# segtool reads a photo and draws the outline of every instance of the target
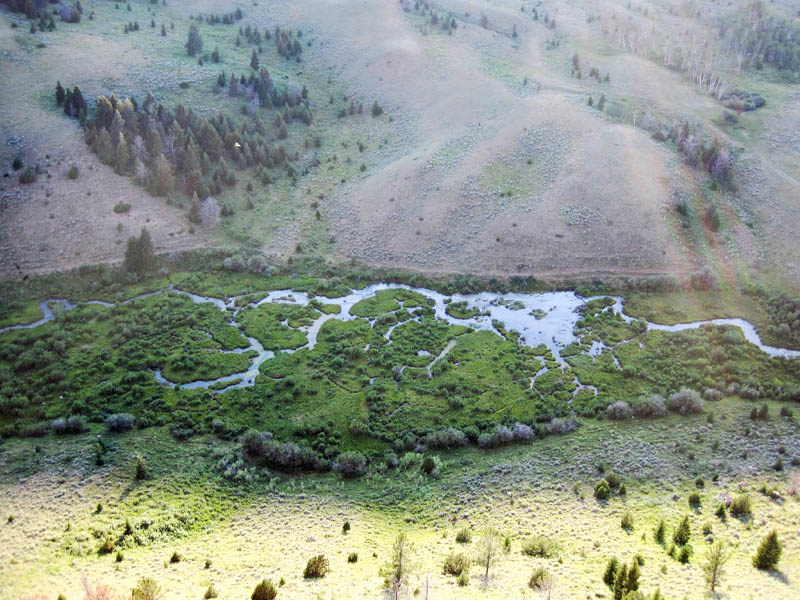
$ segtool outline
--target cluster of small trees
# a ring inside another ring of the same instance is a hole
[[[73,90],[63,88],[59,81],[57,83],[55,97],[57,105],[62,106],[65,114],[72,117],[78,117],[82,123],[85,121],[88,109],[87,103],[79,87],[75,86]]]
[[[98,98],[92,119],[86,121],[87,105],[79,88],[65,91],[59,82],[56,89],[56,102],[64,107],[65,113],[79,117],[86,123],[85,139],[103,163],[112,165],[119,174],[131,174],[154,195],[167,195],[177,187],[191,197],[196,193],[202,198],[220,193],[223,187],[235,185],[236,180],[227,160],[242,168],[253,167],[260,169],[285,168],[293,175],[294,171],[288,162],[299,158],[299,154],[289,155],[282,144],[268,143],[288,138],[287,123],[295,118],[310,123],[310,112],[301,91],[274,86],[266,70],[262,70],[258,78],[236,80],[236,87],[257,98],[263,96],[270,106],[283,107],[284,111],[265,123],[257,114],[239,123],[221,113],[210,119],[200,116],[179,104],[174,111],[166,109],[149,94],[141,107],[132,99],[119,100],[115,96]],[[266,184],[271,182],[271,177],[261,175]]]
[[[6,5],[11,12],[24,13],[27,18],[33,20],[39,17],[40,21],[39,29],[43,29],[47,28],[51,31],[56,27],[52,17],[45,8],[46,4],[45,0],[0,0],[0,4]],[[70,5],[66,3],[60,3],[56,9],[62,21],[72,23],[79,23],[83,12],[83,8],[79,0]]]
[[[278,54],[288,59],[294,58],[298,63],[300,60],[300,56],[302,52],[302,46],[297,38],[302,37],[302,32],[298,29],[295,36],[294,31],[287,29],[283,30],[276,26],[274,34],[275,41]]]
[[[123,268],[130,273],[143,274],[151,272],[155,267],[155,256],[152,242],[148,230],[143,226],[139,237],[132,236],[128,239]]]
[[[241,38],[244,37],[248,44],[257,46],[260,48],[262,41],[269,41],[273,37],[268,28],[264,28],[263,35],[259,29],[248,24],[245,28],[240,27],[236,43],[237,47],[241,45]]]
[[[231,25],[243,18],[243,11],[238,7],[236,10],[228,13],[216,14],[199,14],[194,17],[198,22],[204,22],[209,25],[214,25],[218,24]]]

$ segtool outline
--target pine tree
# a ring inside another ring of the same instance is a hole
[[[128,167],[131,155],[129,150],[129,146],[123,133],[120,133],[118,137],[118,141],[115,152],[115,169],[117,173],[122,174],[126,173],[128,171]]]
[[[760,570],[771,570],[775,568],[779,562],[782,550],[782,546],[778,539],[776,530],[772,530],[762,541],[758,549],[756,554],[753,558],[753,565]]]
[[[151,175],[150,190],[151,194],[158,196],[165,196],[174,188],[174,175],[172,166],[163,154],[160,154],[155,163],[155,168]]]
[[[630,569],[628,570],[628,574],[625,585],[625,590],[626,594],[632,591],[638,590],[639,586],[640,568],[637,560],[633,559]]]
[[[192,24],[189,29],[186,46],[189,56],[194,56],[202,51],[203,42],[196,25]]]
[[[259,67],[259,59],[255,49],[253,49],[250,64],[251,69],[255,71],[257,71]]]
[[[673,535],[673,539],[674,543],[680,546],[684,545],[689,542],[690,536],[690,526],[688,516],[684,516],[679,525],[676,529]]]
[[[616,557],[612,557],[608,562],[605,570],[603,575],[603,579],[604,583],[610,587],[613,586],[619,565],[618,561]]]
[[[657,527],[654,531],[654,537],[655,541],[659,544],[663,544],[665,539],[665,533],[666,527],[663,519],[661,519]]]
[[[167,33],[166,34],[166,29],[164,24],[162,24],[161,31],[161,36],[162,36],[166,37]]]
[[[128,272],[133,273],[142,274],[152,271],[155,266],[155,257],[152,243],[149,232],[144,226],[138,239],[134,235],[128,239],[123,268]]]
[[[613,596],[614,600],[622,600],[625,594],[625,590],[627,581],[628,573],[626,565],[623,564],[621,568],[620,568],[614,581],[614,594]]]
[[[55,96],[56,100],[58,106],[62,106],[64,102],[65,96],[65,92],[63,87],[61,85],[59,80],[57,83]]]
[[[702,566],[710,592],[713,594],[718,583],[724,572],[723,568],[725,564],[729,559],[731,555],[724,544],[721,540],[717,540],[714,544],[709,547],[705,555],[706,561]]]

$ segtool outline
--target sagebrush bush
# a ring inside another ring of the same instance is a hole
[[[632,515],[630,512],[626,512],[621,519],[621,527],[626,530],[633,529],[634,524],[634,520]]]
[[[457,543],[461,543],[463,544],[470,543],[472,539],[472,531],[467,528],[463,528],[457,532],[455,539]]]
[[[559,546],[557,542],[546,537],[540,535],[529,538],[523,542],[522,549],[522,553],[530,556],[546,558],[551,558],[557,555],[559,550]]]
[[[686,388],[681,388],[681,390],[669,396],[666,404],[669,411],[685,415],[690,414],[694,414],[702,412],[704,408],[704,401],[696,391]]]
[[[557,418],[553,418],[545,427],[547,433],[555,435],[565,434],[574,431],[578,426],[578,422],[574,415],[570,415],[569,417]]]
[[[443,574],[448,575],[459,576],[464,572],[468,572],[471,565],[471,561],[469,557],[463,553],[450,552],[446,558],[443,565]]]
[[[631,410],[634,416],[641,418],[656,418],[665,416],[667,412],[666,402],[663,396],[657,394],[646,398],[635,401],[631,406]]]
[[[517,422],[512,428],[513,441],[522,443],[532,441],[535,437],[535,430],[528,425]]]
[[[86,427],[84,421],[81,417],[73,415],[67,418],[59,418],[52,421],[51,426],[52,431],[57,435],[70,434],[77,434],[83,432]]]
[[[334,463],[333,467],[335,471],[339,472],[344,478],[352,478],[359,477],[365,473],[367,464],[367,460],[365,456],[359,452],[355,451],[341,453]]]
[[[630,418],[632,413],[630,405],[624,401],[617,401],[607,407],[606,411],[606,415],[609,419],[616,420],[624,420]]]
[[[322,578],[329,572],[329,561],[324,555],[320,554],[309,559],[303,573],[304,578]]]
[[[428,434],[424,439],[424,443],[428,448],[445,449],[457,448],[467,444],[467,436],[460,430],[452,427],[435,431]]]
[[[533,571],[528,583],[528,586],[532,589],[540,589],[548,573],[543,567],[536,567]]]
[[[106,420],[106,425],[111,431],[120,432],[130,431],[134,427],[135,421],[135,417],[129,413],[118,413],[107,416]]]
[[[730,514],[736,517],[748,517],[752,516],[752,503],[750,498],[747,494],[743,494],[736,497],[731,503],[729,509]]]

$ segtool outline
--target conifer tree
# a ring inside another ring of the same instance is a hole
[[[250,64],[251,69],[255,71],[257,71],[259,67],[259,59],[255,49],[253,49]]]

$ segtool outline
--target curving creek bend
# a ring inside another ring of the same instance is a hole
[[[521,342],[532,347],[545,343],[561,366],[565,364],[559,353],[560,349],[576,340],[573,330],[580,316],[576,309],[594,298],[583,298],[572,292],[555,292],[530,294],[518,293],[501,294],[492,292],[446,295],[432,290],[399,284],[378,283],[337,298],[319,297],[327,304],[337,304],[341,309],[339,314],[322,314],[310,326],[299,328],[307,334],[307,344],[300,348],[312,349],[316,345],[318,331],[328,319],[349,320],[359,318],[349,312],[357,302],[372,297],[380,290],[403,289],[416,292],[432,300],[436,318],[452,324],[466,325],[476,330],[495,331],[492,320],[500,321],[506,329],[519,332]],[[230,323],[238,328],[235,317],[241,309],[266,303],[307,305],[311,299],[307,293],[288,290],[272,291],[260,301],[236,307],[237,296],[226,300],[189,293],[171,286],[167,289],[142,294],[120,303],[124,304],[168,291],[185,295],[197,303],[212,303],[220,310],[230,315]],[[275,352],[265,349],[257,339],[246,336],[250,344],[247,348],[221,352],[240,353],[255,350],[257,354],[246,371],[210,380],[194,381],[180,386],[184,388],[207,388],[213,386],[219,390],[253,385],[261,364],[275,356]],[[747,321],[736,317],[667,325],[646,322],[648,330],[678,331],[700,327],[707,324],[736,326],[741,329],[746,340],[771,356],[800,358],[800,351],[773,347],[763,344],[753,325]],[[50,304],[59,304],[67,311],[77,306],[65,299],[47,298],[39,303],[44,317],[31,323],[0,328],[0,333],[13,329],[35,328],[56,318]],[[467,308],[478,308],[482,314],[473,318],[459,319],[446,314],[446,307],[449,302],[466,302]],[[611,296],[597,296],[613,298],[614,304],[606,309],[614,311],[626,321],[634,320],[624,313],[624,298]],[[452,339],[440,355],[431,358],[427,370],[430,377],[433,365],[444,357],[456,344]],[[595,341],[588,353],[595,356],[606,347],[601,343]],[[159,369],[153,372],[157,380],[164,385],[177,385],[165,379]],[[112,307],[115,303],[92,300],[86,303]],[[385,335],[390,344],[393,325]],[[298,350],[284,350],[278,352],[294,352]]]

